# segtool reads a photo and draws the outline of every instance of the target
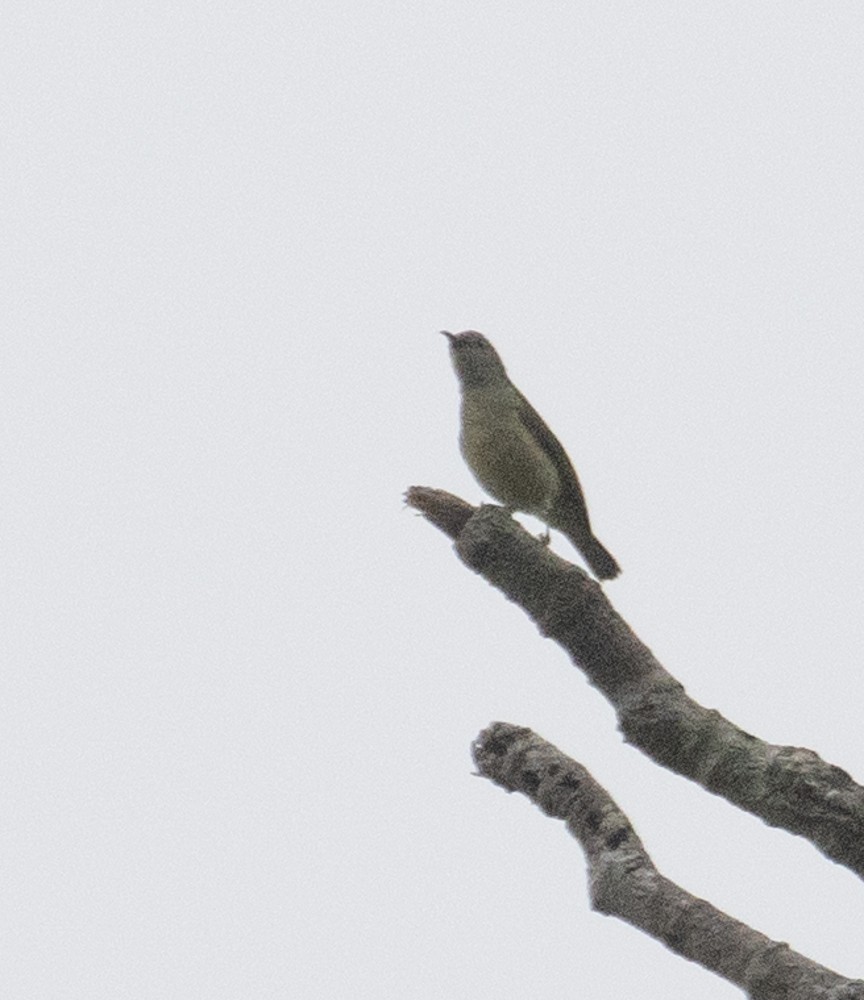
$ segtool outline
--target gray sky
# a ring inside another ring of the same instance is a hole
[[[457,390],[440,329],[482,329],[575,460],[598,534],[625,570],[606,593],[692,696],[764,739],[810,747],[862,780],[864,464],[862,437],[864,190],[864,14],[859,3],[286,4],[33,2],[12,4],[3,31],[3,327],[0,402],[4,441],[0,736],[3,838],[0,991],[4,998],[496,998],[736,997],[737,991],[623,924],[589,911],[582,855],[560,824],[470,774],[469,742],[493,718],[531,726],[585,764],[628,812],[662,872],[732,914],[845,974],[861,976],[861,882],[798,839],[766,827],[623,746],[608,705],[519,612],[456,561],[445,538],[401,507],[402,490],[415,482],[482,499],[456,448]]]

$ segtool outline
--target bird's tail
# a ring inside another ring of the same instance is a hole
[[[580,534],[566,532],[567,536],[582,555],[596,577],[600,580],[612,579],[618,576],[621,571],[619,566],[615,559],[593,534]]]

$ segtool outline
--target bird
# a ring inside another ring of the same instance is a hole
[[[511,513],[518,511],[539,517],[550,528],[561,531],[576,548],[599,581],[613,579],[620,573],[619,564],[593,533],[582,489],[572,464],[561,444],[537,412],[509,378],[499,354],[483,334],[470,330],[458,334],[440,331],[449,341],[450,356],[461,388],[461,424],[459,442],[462,455],[479,484]]]

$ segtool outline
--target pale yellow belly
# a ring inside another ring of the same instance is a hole
[[[463,417],[460,444],[464,458],[482,487],[494,498],[507,507],[544,517],[557,494],[559,481],[557,471],[552,463],[538,446],[513,410],[487,406],[469,406],[463,406]]]

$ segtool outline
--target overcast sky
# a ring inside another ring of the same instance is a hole
[[[847,975],[863,976],[864,886],[804,841],[765,826],[624,746],[608,704],[516,608],[459,564],[446,538],[402,507],[402,490],[417,483],[483,499],[457,451],[457,387],[440,330],[480,329],[496,344],[512,377],[565,444],[581,476],[597,534],[624,568],[605,593],[692,696],[763,739],[809,747],[864,780],[862,644],[864,287],[864,11],[859,3],[238,3],[12,2],[0,42],[3,106],[1,406],[3,436],[0,744],[3,906],[0,910],[0,992],[5,1000],[388,998],[427,1000],[738,997],[739,991],[588,905],[582,853],[561,824],[471,774],[470,742],[493,718],[530,726],[586,765],[625,809],[662,872],[741,920]],[[554,550],[578,558],[559,534]]]

